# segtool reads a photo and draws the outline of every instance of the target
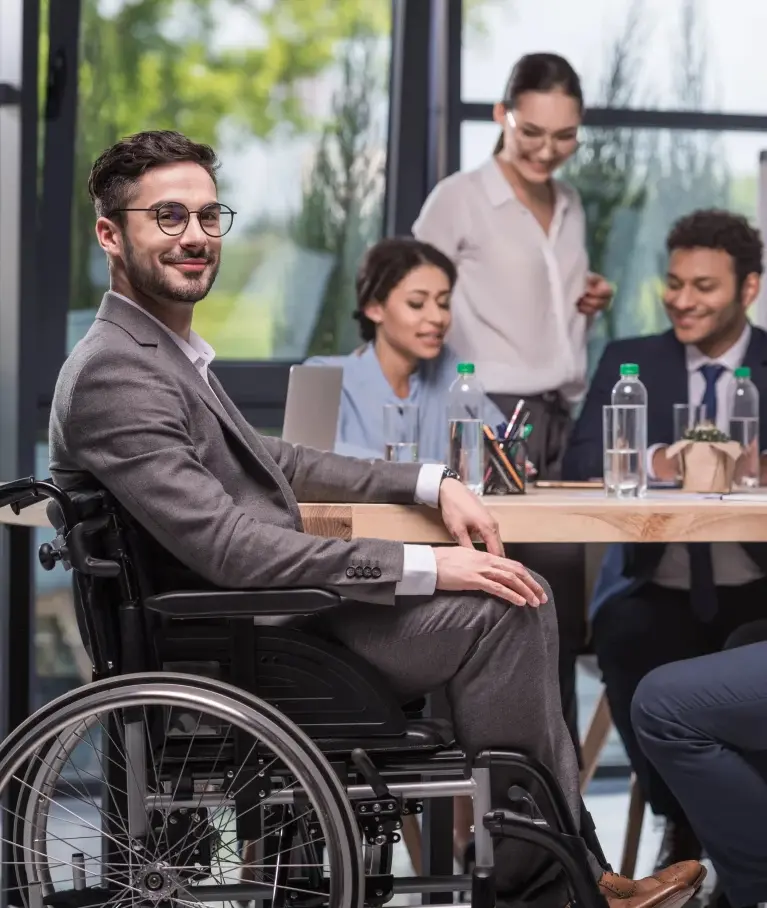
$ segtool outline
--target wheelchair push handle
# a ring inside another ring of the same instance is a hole
[[[51,499],[58,505],[68,526],[72,526],[77,520],[76,510],[70,496],[63,490],[57,487],[50,479],[36,481],[35,476],[32,476],[0,484],[0,508],[10,506],[14,513],[18,515],[25,508],[37,503],[42,499]]]
[[[7,506],[12,507],[27,498],[38,500],[34,490],[36,482],[34,477],[27,477],[9,482],[0,484],[0,508]]]
[[[119,575],[121,569],[119,562],[95,557],[90,553],[89,536],[105,528],[108,519],[103,517],[92,519],[80,520],[75,506],[69,494],[55,485],[50,479],[38,481],[33,475],[0,485],[0,508],[8,506],[17,514],[23,509],[45,499],[53,500],[58,506],[65,524],[56,542],[43,544],[39,549],[38,556],[41,566],[47,571],[53,570],[60,561],[83,574],[95,577],[112,578]]]

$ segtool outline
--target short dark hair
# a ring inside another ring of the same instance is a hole
[[[559,91],[576,100],[582,112],[584,105],[584,98],[579,76],[570,63],[560,55],[542,52],[528,54],[520,58],[514,66],[507,81],[501,102],[510,110],[517,104],[521,95],[527,92],[540,92],[544,93]],[[503,133],[501,133],[494,150],[495,155],[503,149]]]
[[[182,162],[194,162],[204,168],[216,184],[216,173],[220,165],[215,152],[209,145],[195,142],[179,132],[167,130],[142,131],[125,138],[105,150],[93,164],[88,183],[88,188],[97,216],[108,216],[118,209],[127,207],[135,191],[138,179],[149,170],[166,165]]]
[[[366,253],[359,267],[356,280],[357,309],[352,315],[360,324],[360,335],[365,342],[374,341],[376,334],[376,324],[365,315],[365,307],[372,302],[385,302],[392,290],[413,270],[424,265],[431,265],[441,269],[448,279],[451,291],[455,285],[457,278],[456,268],[451,259],[432,245],[408,237],[383,239],[370,248]]]
[[[696,211],[678,220],[671,229],[666,244],[669,255],[676,250],[683,249],[705,248],[726,251],[733,259],[737,288],[739,294],[748,275],[754,273],[761,275],[763,271],[763,243],[759,231],[750,225],[745,217],[724,210],[706,209]]]

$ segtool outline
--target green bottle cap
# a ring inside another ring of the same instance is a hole
[[[459,363],[457,366],[457,371],[459,375],[468,374],[470,375],[475,373],[475,367],[473,363]]]
[[[639,368],[637,364],[627,363],[623,363],[620,368],[620,376],[639,376]]]
[[[734,370],[734,374],[735,378],[750,379],[751,375],[751,371],[749,367],[739,367]]]

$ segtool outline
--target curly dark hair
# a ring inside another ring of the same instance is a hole
[[[680,249],[704,248],[725,251],[731,256],[739,295],[749,274],[755,273],[761,275],[763,271],[763,243],[759,231],[750,225],[745,217],[727,211],[715,209],[697,210],[678,220],[673,226],[667,240],[667,250],[669,254]]]
[[[179,132],[166,130],[142,131],[125,138],[105,150],[93,164],[88,183],[88,188],[97,216],[118,216],[117,210],[128,206],[135,193],[138,179],[145,173],[153,168],[180,162],[194,162],[204,168],[216,184],[216,173],[220,165],[214,150],[208,145],[195,142]]]
[[[372,302],[385,302],[391,292],[411,271],[423,265],[432,265],[442,270],[447,277],[452,291],[457,279],[457,270],[450,258],[433,246],[412,238],[389,238],[379,241],[367,251],[359,267],[356,280],[357,309],[352,315],[360,324],[360,335],[365,342],[374,341],[376,334],[376,324],[365,315],[365,307]]]

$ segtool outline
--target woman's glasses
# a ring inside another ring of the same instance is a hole
[[[510,126],[515,129],[515,138],[518,145],[526,151],[535,152],[540,150],[550,143],[553,151],[559,154],[569,154],[575,151],[580,144],[578,139],[577,132],[568,131],[564,133],[548,133],[544,131],[539,131],[536,126],[532,132],[533,128],[526,124],[517,122],[511,110],[506,110],[506,117]]]
[[[114,209],[108,216],[117,212],[140,211],[151,211],[155,213],[157,224],[162,232],[170,236],[178,236],[183,234],[187,228],[192,214],[196,215],[203,231],[209,236],[217,238],[226,235],[232,227],[235,212],[227,206],[219,203],[212,203],[197,211],[191,211],[182,203],[173,202],[164,204],[155,208],[126,208]]]

